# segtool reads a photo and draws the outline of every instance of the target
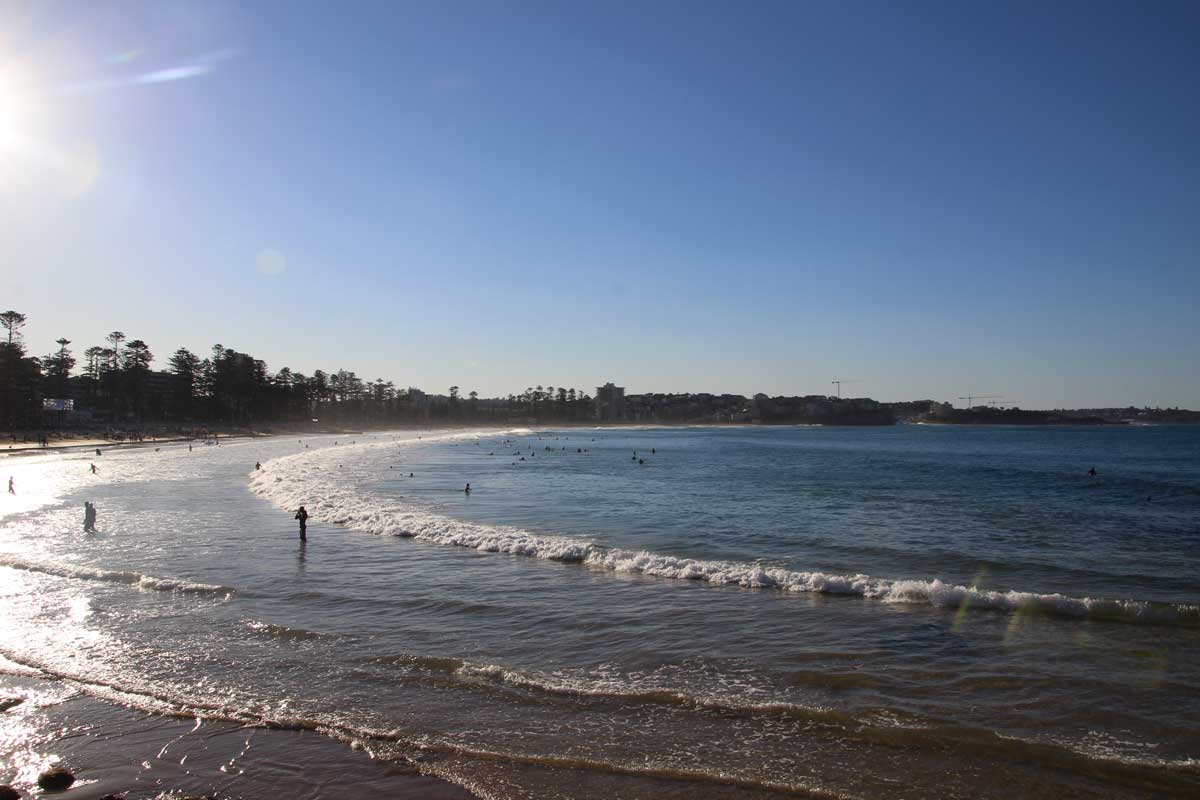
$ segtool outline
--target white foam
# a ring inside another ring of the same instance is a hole
[[[235,593],[235,589],[224,586],[173,578],[158,577],[131,571],[114,571],[85,566],[45,561],[34,561],[9,555],[0,555],[0,566],[72,579],[105,581],[125,584],[148,590],[231,595]]]
[[[329,450],[296,454],[271,461],[251,475],[250,486],[255,493],[290,511],[304,504],[313,520],[378,534],[400,536],[483,551],[579,564],[617,572],[779,591],[856,596],[885,603],[911,604],[1125,621],[1200,626],[1200,605],[1180,605],[1139,600],[1096,598],[1014,591],[997,591],[947,583],[939,579],[889,579],[860,574],[838,574],[792,570],[752,563],[685,558],[647,551],[605,547],[589,541],[562,536],[538,534],[515,527],[486,525],[456,520],[399,500],[362,493],[346,482],[354,480],[353,472],[332,473],[324,462],[330,459]],[[424,442],[479,435],[474,432],[425,437]],[[366,450],[396,446],[396,442],[355,446]],[[334,459],[346,460],[345,447]]]

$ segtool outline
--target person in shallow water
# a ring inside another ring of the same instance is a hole
[[[14,478],[10,477],[8,484],[8,493],[15,495],[15,491]]]
[[[256,462],[255,466],[255,470],[257,471],[262,469],[261,463],[260,462]]]
[[[1088,471],[1088,473],[1087,473],[1090,477],[1094,477],[1097,475],[1097,471],[1095,467],[1091,467]]]
[[[302,541],[306,540],[306,524],[309,515],[304,506],[300,506],[294,517],[299,523],[300,538]]]
[[[471,488],[470,483],[467,483],[464,490],[464,493],[468,495],[471,493]]]
[[[95,505],[88,500],[85,504],[84,531],[90,533],[96,532],[95,525],[97,513]]]

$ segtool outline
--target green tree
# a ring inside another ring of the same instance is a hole
[[[55,341],[59,346],[59,351],[46,355],[42,360],[46,384],[54,397],[64,399],[68,397],[68,383],[71,369],[75,366],[76,361],[67,347],[71,342],[65,338],[61,338]]]
[[[194,401],[201,363],[199,358],[186,348],[180,348],[169,358],[168,363],[170,370],[175,376],[172,407],[176,414],[184,418],[191,418],[194,414]]]
[[[12,346],[15,344],[19,345],[21,341],[20,329],[26,324],[26,315],[13,310],[9,310],[4,312],[0,313],[0,324],[7,332],[7,345]]]
[[[123,364],[129,391],[129,404],[139,420],[143,418],[145,410],[145,400],[144,391],[145,377],[149,370],[149,366],[153,359],[153,355],[145,342],[138,338],[129,342],[125,349]]]

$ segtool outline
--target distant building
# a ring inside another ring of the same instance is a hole
[[[619,387],[610,382],[602,386],[597,387],[594,403],[594,410],[595,418],[600,421],[618,421],[626,419],[625,400],[625,387]]]

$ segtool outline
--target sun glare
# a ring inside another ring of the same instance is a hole
[[[23,116],[22,101],[17,92],[0,75],[0,148],[8,149],[16,144],[19,138],[20,128]]]

